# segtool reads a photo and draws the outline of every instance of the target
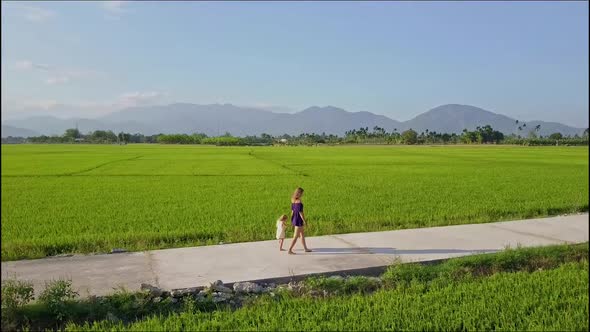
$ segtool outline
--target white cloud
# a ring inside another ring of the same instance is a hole
[[[43,80],[47,84],[51,85],[67,83],[75,79],[82,79],[95,78],[106,75],[104,73],[95,70],[82,68],[62,68],[33,62],[29,60],[19,60],[14,65],[14,69],[23,71],[40,70],[45,72],[50,75]]]
[[[275,105],[271,103],[262,102],[258,102],[256,103],[247,105],[243,105],[246,107],[250,107],[262,110],[264,110],[276,113],[292,113],[296,111],[288,107],[277,105]]]
[[[49,115],[63,118],[74,117],[90,118],[102,116],[107,114],[127,107],[153,105],[161,104],[165,101],[164,98],[169,95],[163,92],[153,91],[146,91],[144,92],[130,92],[122,94],[109,100],[99,101],[88,100],[84,101],[60,101],[49,99],[35,99],[28,96],[2,96],[2,117],[10,119],[26,118],[33,116],[45,116]]]
[[[21,60],[23,61],[17,61],[15,64],[15,69],[22,70],[29,70],[33,68],[33,65],[31,61],[25,60]]]
[[[36,69],[45,70],[49,70],[52,68],[49,66],[44,64],[34,63],[32,61],[26,60],[16,61],[14,68],[18,70],[29,70]]]
[[[2,95],[2,102],[1,115],[3,120],[8,119],[15,119],[24,118],[32,116],[53,115],[59,116],[59,103],[55,100],[34,100],[31,98],[24,98],[21,96],[17,97],[13,96],[8,96]]]
[[[61,118],[77,117],[88,118],[99,116],[114,111],[115,107],[110,103],[88,102],[62,102],[50,99],[44,100],[34,100],[30,98],[18,98],[10,101],[2,104],[2,117],[9,119],[21,119],[36,116],[53,116]]]
[[[57,75],[46,80],[46,84],[56,84],[67,83],[75,79],[88,79],[101,77],[102,76],[106,76],[102,72],[94,70],[86,69],[65,69],[61,70],[57,70],[56,73]]]
[[[47,110],[56,106],[59,104],[56,100],[41,100],[33,101],[29,100],[24,102],[23,102],[22,106],[24,107],[31,108],[40,108],[46,110]]]
[[[102,3],[102,7],[107,11],[119,14],[125,11],[123,7],[123,5],[127,2],[125,1],[105,1]]]
[[[107,16],[106,14],[104,18],[116,20],[120,19],[123,14],[129,11],[125,8],[127,1],[105,1],[101,3],[101,7],[107,12]]]
[[[20,6],[23,12],[23,17],[28,20],[34,22],[42,22],[47,20],[55,16],[55,12],[54,11],[35,6]]]
[[[153,104],[157,102],[168,94],[160,92],[154,91],[150,91],[148,92],[130,92],[121,94],[117,103],[121,106],[126,107]]]
[[[45,83],[50,85],[63,84],[68,83],[70,80],[70,78],[66,76],[62,76],[58,77],[50,77],[45,80]]]

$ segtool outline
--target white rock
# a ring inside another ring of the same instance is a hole
[[[255,283],[251,282],[237,282],[233,284],[233,289],[235,292],[244,293],[253,293],[257,294],[263,292],[264,288],[259,285]]]
[[[150,285],[150,284],[143,283],[140,285],[140,289],[143,290],[149,291],[154,297],[158,297],[162,295],[165,292],[159,288],[155,286]]]
[[[230,293],[234,292],[229,288],[223,285],[223,282],[220,280],[216,280],[218,281],[213,282],[210,287],[212,290],[225,293]]]
[[[219,292],[215,292],[214,294],[213,292],[213,302],[217,303],[226,301],[231,299],[232,297],[232,295],[228,293]]]
[[[191,288],[173,289],[169,294],[173,297],[182,297],[188,295],[197,294],[205,288],[203,287],[193,287]]]

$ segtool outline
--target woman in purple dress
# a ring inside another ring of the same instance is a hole
[[[303,203],[301,202],[301,198],[304,190],[301,188],[297,188],[294,193],[291,200],[292,204],[291,222],[295,229],[293,239],[288,252],[290,254],[295,254],[292,250],[295,245],[298,238],[301,237],[301,239],[305,252],[311,252],[311,250],[307,248],[305,240],[304,231],[304,227],[306,223],[303,210]]]

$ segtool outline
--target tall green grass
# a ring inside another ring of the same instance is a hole
[[[115,146],[71,145],[2,145],[2,260],[42,257],[71,252],[102,252],[121,247],[136,250],[272,239],[274,235],[274,219],[290,210],[289,196],[297,185],[305,188],[304,204],[309,224],[307,234],[313,235],[386,230],[468,223],[476,223],[588,211],[588,147],[509,147],[503,146],[457,147],[219,147],[139,145]]]
[[[297,298],[290,301],[275,302],[270,300],[257,306],[243,308],[235,312],[221,311],[210,313],[186,312],[168,317],[153,317],[127,327],[120,325],[112,327],[113,330],[147,331],[210,330],[241,330],[335,331],[422,330],[436,331],[445,330],[465,330],[470,331],[493,330],[519,330],[588,331],[588,262],[565,265],[555,270],[529,273],[500,274],[484,279],[446,285],[433,285],[427,291],[422,283],[413,283],[403,290],[381,291],[369,296],[356,295],[349,297],[339,297],[322,300]],[[110,329],[109,325],[98,323],[92,327],[97,331]]]
[[[588,331],[588,243],[577,246],[561,246],[537,249],[521,249],[495,254],[454,259],[442,264],[425,266],[415,264],[395,266],[382,277],[386,282],[382,288],[367,296],[367,281],[360,283],[361,277],[339,282],[329,278],[309,279],[306,284],[319,290],[344,291],[324,298],[301,296],[264,297],[253,303],[237,310],[223,309],[211,312],[188,308],[169,315],[154,315],[132,323],[101,321],[82,324],[68,324],[68,331],[175,331],[182,330],[207,331],[211,330],[268,331],[380,331],[384,330],[429,331],[453,330],[470,331],[497,330],[522,331]],[[346,292],[356,286],[356,292]]]

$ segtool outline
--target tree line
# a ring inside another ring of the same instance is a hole
[[[30,137],[26,138],[14,137],[2,138],[2,143],[80,143],[103,144],[151,143],[168,144],[199,144],[225,146],[256,145],[289,145],[348,144],[404,144],[409,145],[432,144],[506,144],[529,145],[588,145],[588,127],[581,136],[577,135],[570,137],[557,132],[545,137],[538,135],[540,129],[539,125],[530,131],[526,137],[515,134],[506,135],[494,129],[488,124],[471,131],[464,128],[461,134],[451,133],[442,133],[426,130],[419,133],[411,128],[400,133],[395,129],[389,133],[383,128],[376,126],[371,130],[367,127],[346,131],[344,136],[329,134],[303,133],[299,135],[285,135],[273,136],[268,134],[241,137],[233,136],[229,133],[219,136],[210,137],[203,133],[185,134],[161,134],[153,135],[133,134],[121,132],[117,134],[111,131],[99,130],[83,135],[78,129],[67,129],[63,135]],[[521,129],[527,124],[518,124]]]
[[[87,134],[83,134],[77,129],[72,128],[66,130],[63,135],[59,136],[56,135],[50,136],[43,135],[39,136],[25,138],[21,138],[21,143],[80,143],[103,144],[116,144],[139,143],[157,143],[157,138],[159,135],[146,136],[138,133],[136,134],[122,133],[116,134],[112,131],[108,130],[97,130]]]

